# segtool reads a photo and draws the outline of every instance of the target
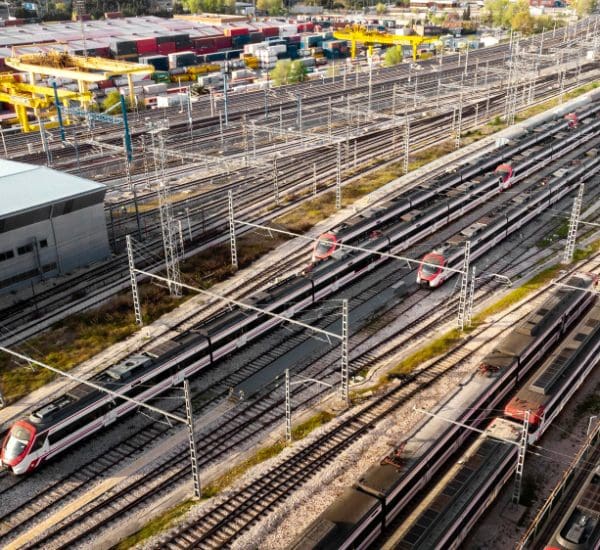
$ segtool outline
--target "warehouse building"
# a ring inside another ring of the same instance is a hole
[[[0,268],[0,293],[66,273],[96,261],[106,259],[110,254],[103,203],[106,187],[102,184],[40,166],[21,163],[0,159]]]

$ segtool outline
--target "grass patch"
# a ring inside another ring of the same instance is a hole
[[[462,337],[460,329],[453,329],[432,341],[403,360],[389,371],[386,375],[388,381],[403,375],[409,374],[413,370],[422,363],[434,358],[448,351],[460,341]]]
[[[126,293],[121,293],[105,305],[85,313],[75,315],[57,324],[50,330],[21,344],[19,348],[36,360],[49,364],[64,371],[68,371],[97,354],[107,347],[125,339],[137,330],[134,317],[131,296]],[[57,375],[45,368],[26,365],[6,354],[0,354],[0,386],[8,403],[13,402],[39,388],[54,379]],[[140,285],[143,315],[149,322],[158,318],[173,307],[179,304],[180,300],[165,299],[165,292],[153,284]]]
[[[203,488],[203,499],[214,497],[253,467],[277,455],[286,448],[286,444],[282,441],[259,450],[253,455],[218,478],[209,485]],[[147,523],[141,530],[130,536],[116,546],[116,550],[126,550],[169,528],[176,520],[187,512],[196,502],[192,500],[187,500]],[[334,418],[333,414],[325,411],[321,411],[293,429],[292,434],[294,441],[304,438],[315,429],[325,424]]]
[[[600,250],[600,239],[591,243],[583,248],[579,248],[574,251],[573,260],[576,262],[584,260],[590,257],[591,255]]]
[[[130,292],[126,291],[117,295],[101,307],[71,317],[55,325],[49,330],[21,344],[19,348],[36,360],[49,364],[64,371],[68,371],[99,353],[108,347],[125,339],[137,331]],[[0,387],[7,403],[11,403],[25,396],[55,379],[57,375],[47,369],[26,365],[6,354],[0,354]],[[220,245],[203,252],[181,264],[182,279],[185,283],[202,288],[207,288],[230,277],[233,272],[230,261],[230,253],[228,245]],[[151,283],[144,283],[139,286],[144,324],[151,323],[178,306],[193,294],[177,299],[170,298],[167,290]],[[267,236],[252,234],[238,238],[238,264],[242,269],[284,241],[286,237],[271,238]]]
[[[560,225],[555,232],[541,240],[536,243],[536,247],[541,249],[550,246],[559,239],[563,239],[567,237],[568,233],[569,225],[569,221],[565,219]]]
[[[196,502],[192,500],[187,500],[147,523],[141,530],[131,535],[113,547],[117,550],[127,550],[133,547],[139,543],[152,537],[164,531],[173,525],[177,519],[184,515]]]
[[[504,310],[521,301],[534,291],[540,288],[555,278],[561,268],[561,265],[554,265],[544,270],[530,279],[523,285],[512,290],[500,299],[489,306],[473,317],[473,327],[485,321],[488,317]]]

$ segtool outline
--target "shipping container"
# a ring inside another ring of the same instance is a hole
[[[152,95],[159,94],[167,91],[167,84],[165,83],[153,83],[155,84],[150,84],[143,86],[144,93]]]
[[[168,56],[164,55],[154,55],[152,56],[143,56],[139,58],[139,63],[151,65],[158,71],[168,71],[169,65],[169,60]]]
[[[177,52],[176,51],[176,46],[174,42],[162,42],[164,43],[159,43],[157,49],[159,54],[166,55]]]
[[[143,38],[145,39],[140,39],[136,41],[137,47],[137,52],[140,54],[150,54],[158,52],[156,38]]]
[[[168,58],[169,60],[169,69],[173,69],[195,65],[197,62],[196,53],[189,51],[183,52],[169,54]]]

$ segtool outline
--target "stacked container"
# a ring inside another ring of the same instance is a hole
[[[146,38],[140,39],[136,41],[137,45],[137,52],[141,55],[157,54],[158,50],[156,38],[152,37],[153,38]]]
[[[168,56],[162,55],[155,55],[151,56],[144,56],[139,58],[139,62],[143,64],[152,65],[156,71],[168,71],[169,67],[169,60]]]
[[[197,64],[196,54],[190,50],[186,52],[181,52],[169,54],[168,58],[169,62],[169,69],[172,70],[186,67]]]

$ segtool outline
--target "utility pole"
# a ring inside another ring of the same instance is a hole
[[[337,143],[337,157],[336,180],[336,209],[339,210],[342,208],[342,197],[341,174],[341,143]]]
[[[278,174],[277,157],[274,157],[273,162],[274,185],[275,202],[276,206],[279,206],[280,202],[279,191],[278,178]]]
[[[236,271],[238,268],[237,250],[236,241],[235,228],[234,213],[233,196],[231,190],[229,190],[228,193],[229,220],[230,238],[230,242],[231,260],[232,266]]]
[[[164,173],[164,144],[161,127],[151,132],[157,132],[158,136],[160,156],[160,179],[157,192],[159,201],[159,210],[165,257],[165,260],[169,289],[171,296],[178,297],[182,295],[181,276],[179,265],[179,257],[175,223],[173,216],[169,190]]]
[[[184,381],[184,391],[186,414],[190,451],[192,475],[193,475],[194,493],[196,499],[201,499],[202,493],[200,474],[197,457],[197,449],[193,421],[193,415],[191,397],[189,385],[189,381],[186,377]]]
[[[410,123],[409,119],[408,114],[405,115],[404,134],[404,145],[403,168],[403,173],[407,174],[409,170],[409,162],[410,140]]]
[[[582,182],[579,186],[578,192],[573,204],[572,208],[566,245],[563,258],[563,263],[568,264],[572,262],[574,254],[576,242],[578,225],[581,212],[584,192],[584,185]]]
[[[291,410],[290,385],[290,380],[289,369],[285,369],[285,404],[286,426],[286,440],[288,443],[292,441],[292,433]]]
[[[521,437],[518,447],[518,454],[517,465],[515,473],[515,482],[512,500],[514,504],[519,504],[521,493],[521,489],[524,465],[525,456],[527,448],[529,421],[530,411],[526,411],[524,415]]]
[[[131,237],[128,233],[126,236],[126,245],[128,258],[128,262],[130,274],[130,281],[132,289],[132,293],[136,325],[143,326],[143,322],[136,274],[134,260]]]
[[[331,384],[315,379],[296,375],[296,377],[300,379],[291,383],[291,377],[288,369],[285,370],[285,436],[287,444],[292,442],[292,420],[291,413],[292,415],[291,398],[291,386],[303,384],[310,382],[315,384],[333,388]]]
[[[464,253],[463,268],[461,278],[461,283],[459,299],[458,322],[458,326],[462,331],[467,325],[467,319],[466,319],[468,304],[469,277],[470,263],[470,248],[471,244],[469,240],[465,241]]]
[[[459,103],[457,117],[455,133],[455,149],[459,149],[461,145],[462,118],[463,104],[463,86],[461,81],[461,88],[459,96]]]
[[[342,317],[341,322],[342,326],[341,339],[341,391],[342,399],[348,404],[350,403],[349,390],[349,337],[348,314],[348,299],[342,299]]]

